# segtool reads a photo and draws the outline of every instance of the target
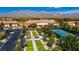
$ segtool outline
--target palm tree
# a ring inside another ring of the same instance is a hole
[[[22,28],[25,24],[26,20],[24,18],[20,18],[15,20],[18,22],[18,25],[22,25]]]
[[[49,27],[42,27],[42,32],[43,32],[49,36],[53,35],[52,34],[51,28]]]
[[[77,35],[78,36],[74,35],[76,36],[71,35],[67,35],[69,36],[63,37],[61,38],[60,42],[61,44],[60,45],[63,49],[65,51],[79,51],[79,36]]]
[[[27,29],[25,25],[23,25],[22,33],[24,33],[22,34],[26,33]]]
[[[79,35],[78,35],[74,37],[73,42],[73,50],[75,51],[79,51]]]
[[[9,30],[12,30],[12,24],[9,24],[10,28],[9,26]]]
[[[23,45],[25,41],[24,39],[24,35],[22,34],[21,33],[20,40],[21,44],[21,48],[23,48]]]
[[[3,29],[4,27],[4,23],[1,23],[0,25],[0,29]]]
[[[53,31],[50,37],[50,41],[51,39],[54,44],[56,41],[55,39],[56,35]]]
[[[72,50],[73,50],[73,36],[74,35],[70,34],[69,35],[61,38],[60,43],[62,43],[62,46],[63,50],[67,51]]]
[[[63,27],[64,21],[63,19],[58,19],[58,23],[60,24],[60,27]]]

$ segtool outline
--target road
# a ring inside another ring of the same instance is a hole
[[[14,32],[8,40],[0,49],[0,51],[12,51],[12,50],[14,47],[16,43],[16,42],[18,39],[21,32],[21,30],[20,29],[16,29],[15,31],[14,29]]]

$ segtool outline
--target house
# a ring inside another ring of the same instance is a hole
[[[5,28],[7,28],[11,26],[14,28],[18,27],[17,26],[17,22],[15,21],[0,21],[0,25],[3,24]]]

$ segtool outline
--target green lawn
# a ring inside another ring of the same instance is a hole
[[[45,51],[45,49],[40,40],[35,40],[38,50],[39,51]]]
[[[2,40],[5,35],[5,33],[4,32],[0,32],[0,40]]]
[[[26,42],[27,46],[26,51],[33,51],[34,50],[33,47],[31,39],[30,41],[28,41]]]
[[[26,35],[28,39],[29,38],[31,37],[31,36],[29,31],[25,32],[28,34]]]
[[[34,37],[38,37],[38,34],[34,31],[32,31]]]

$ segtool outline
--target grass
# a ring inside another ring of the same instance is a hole
[[[35,40],[38,50],[39,51],[45,51],[45,49],[40,40]]]
[[[6,34],[4,32],[0,32],[0,39],[1,41],[4,36]]]
[[[26,34],[27,38],[28,38],[32,37],[31,36],[29,31],[27,31],[27,36]]]
[[[33,51],[34,50],[33,47],[31,39],[29,42],[29,40],[25,43],[27,44],[26,51]]]
[[[38,34],[34,31],[32,31],[32,32],[34,36],[34,37],[38,37]]]

